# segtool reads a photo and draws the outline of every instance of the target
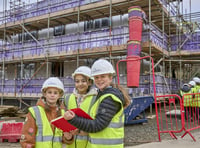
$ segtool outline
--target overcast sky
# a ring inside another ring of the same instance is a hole
[[[190,11],[190,1],[191,1],[191,12],[200,12],[200,7],[199,9],[200,5],[200,0],[188,0],[183,0],[183,6],[184,8],[183,13],[187,12],[188,14]],[[9,7],[9,1],[11,0],[0,0],[0,12],[4,11],[3,10],[3,5],[6,1],[7,3],[7,10]],[[23,0],[21,1],[26,3],[26,4],[35,2],[39,1],[43,1],[41,0]]]
[[[200,0],[183,0],[183,6],[185,10],[184,9],[184,14],[186,10],[188,14],[190,11],[190,1],[191,3],[191,12],[200,12]]]

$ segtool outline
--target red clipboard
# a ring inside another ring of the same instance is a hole
[[[51,125],[52,124],[63,131],[63,132],[67,132],[77,129],[76,127],[72,125],[66,120],[65,120],[63,116],[61,116],[51,121]],[[89,115],[84,111],[80,108],[75,108],[70,110],[73,111],[77,116],[85,118],[92,120],[94,120],[89,116],[91,115]]]

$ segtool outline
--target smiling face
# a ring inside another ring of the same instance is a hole
[[[90,85],[89,79],[87,77],[80,74],[76,74],[78,75],[75,75],[74,82],[75,80],[75,86],[79,94],[86,94],[88,90],[88,88]]]
[[[47,104],[52,105],[50,106],[55,106],[57,102],[57,100],[61,97],[60,90],[58,88],[50,87],[49,88],[48,87],[44,93],[44,96],[46,99]]]
[[[99,88],[101,91],[111,85],[112,81],[112,76],[109,74],[104,74],[100,75],[94,76],[94,82],[97,88]]]

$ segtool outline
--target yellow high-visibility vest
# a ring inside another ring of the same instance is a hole
[[[195,104],[194,102],[195,105],[193,106],[200,107],[200,94],[196,94],[199,93],[200,93],[200,85],[196,85],[194,88],[195,98],[194,96],[195,102],[194,100]]]
[[[83,135],[85,136],[79,135],[75,135],[74,138],[74,140],[72,144],[68,145],[67,144],[67,148],[86,148],[86,147],[88,143],[88,135]],[[94,103],[96,99],[96,96],[92,95],[88,95],[90,96],[86,96],[86,97],[80,105],[80,108],[85,111],[85,112],[89,114],[90,110],[90,108]],[[67,109],[71,109],[76,108],[78,107],[75,95],[73,94],[69,95],[71,96],[65,96],[64,101],[64,103]]]
[[[110,123],[106,128],[99,132],[95,133],[89,133],[89,139],[88,143],[87,148],[123,148],[124,146],[123,142],[124,138],[124,111],[123,106],[120,99],[114,95],[112,94],[106,94],[104,95],[103,95],[99,98],[98,99],[92,107],[90,113],[91,117],[94,118],[96,116],[99,105],[105,98],[109,96],[114,100],[120,103],[121,104],[121,108],[119,112],[113,117]]]
[[[191,94],[192,92],[192,90],[191,90],[187,92],[183,92],[181,89],[180,92],[181,96],[183,96],[185,97],[181,99],[183,99],[183,105],[186,106],[194,106],[194,102],[195,102],[193,98],[193,95],[184,95],[187,94]]]
[[[55,128],[55,133],[53,133],[50,123],[47,118],[44,108],[43,108],[40,106],[33,106],[35,107],[30,107],[29,110],[32,115],[35,119],[36,123],[38,129],[36,135],[36,143],[35,147],[38,148],[62,148],[62,139],[63,133],[61,129]],[[65,111],[63,110],[61,110],[61,114],[63,115]]]

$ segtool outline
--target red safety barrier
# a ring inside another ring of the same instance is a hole
[[[21,135],[22,128],[23,126],[23,122],[14,122],[8,123],[10,122],[4,122],[6,123],[2,123],[2,126],[0,134],[0,142],[8,141],[9,142],[19,142]]]
[[[156,96],[155,100],[155,106],[157,106],[156,116],[157,118],[157,125],[158,131],[159,141],[161,141],[161,137],[160,134],[163,133],[169,133],[171,137],[177,139],[177,138],[175,135],[175,133],[179,133],[183,131],[184,130],[185,132],[184,123],[184,111],[182,103],[182,100],[180,96],[173,94],[169,95]],[[178,123],[179,122],[181,123]]]
[[[184,94],[182,98],[179,96],[175,94],[156,96],[155,78],[154,71],[154,63],[153,59],[149,56],[145,56],[147,57],[139,57],[136,59],[132,58],[128,58],[123,60],[119,60],[116,65],[117,73],[117,81],[120,86],[119,73],[119,63],[121,62],[125,62],[138,61],[146,58],[150,58],[152,63],[153,89],[155,105],[156,116],[157,122],[158,138],[160,142],[161,140],[161,133],[167,133],[173,138],[177,139],[175,133],[180,133],[183,131],[185,131],[183,135],[181,137],[183,138],[188,133],[195,142],[196,140],[193,136],[190,131],[193,130],[200,128],[200,93],[192,94]],[[193,98],[193,101],[189,100],[189,98]],[[136,81],[138,80],[134,80],[132,81]],[[186,97],[189,96],[191,97]]]
[[[184,94],[182,97],[183,106],[184,110],[184,119],[185,123],[184,121],[185,132],[182,136],[182,138],[187,134],[188,134],[192,137],[195,142],[196,140],[192,135],[190,131],[200,128],[200,114],[199,116],[200,112],[200,93],[191,93],[189,94]]]

